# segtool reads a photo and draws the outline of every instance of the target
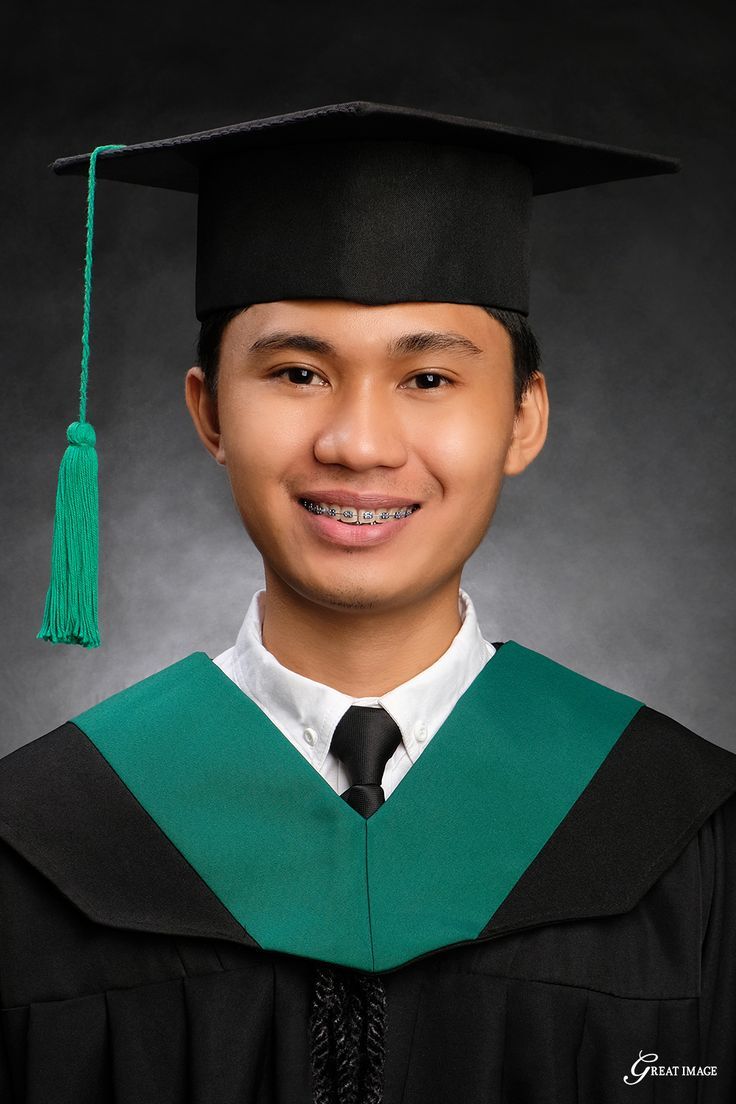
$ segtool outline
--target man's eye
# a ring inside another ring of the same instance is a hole
[[[274,377],[286,377],[290,383],[301,385],[311,385],[315,382],[319,385],[324,385],[325,381],[313,370],[305,367],[295,366],[292,366],[281,369],[274,373]]]
[[[435,372],[424,372],[416,375],[408,381],[408,386],[420,389],[436,389],[444,385],[451,384],[451,382],[447,377]]]

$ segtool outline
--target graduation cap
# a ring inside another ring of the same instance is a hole
[[[97,473],[94,432],[86,417],[95,179],[108,179],[198,194],[196,312],[200,321],[212,312],[262,302],[307,298],[341,299],[373,305],[409,301],[467,303],[528,313],[530,220],[533,196],[605,182],[677,171],[679,163],[671,158],[488,122],[369,102],[331,105],[147,143],[99,147],[91,153],[56,160],[54,172],[88,176],[88,208],[80,417],[68,429],[69,444],[60,470],[50,584],[40,639],[97,647]]]

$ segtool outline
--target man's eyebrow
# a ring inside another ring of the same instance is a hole
[[[482,355],[482,351],[468,338],[456,332],[422,331],[403,335],[388,343],[388,355],[395,358],[430,352],[452,351],[467,355]],[[336,348],[326,340],[308,334],[288,331],[279,331],[259,337],[251,344],[249,352],[257,352],[294,349],[309,353],[328,356],[337,354]]]
[[[336,354],[336,349],[329,342],[311,335],[286,331],[278,331],[259,338],[251,344],[249,351],[254,352],[269,351],[285,349],[295,349],[305,352],[323,355]]]
[[[429,352],[455,351],[469,355],[482,355],[482,351],[468,338],[460,334],[450,331],[445,332],[429,331],[424,331],[405,335],[396,339],[389,344],[389,356],[397,357]]]

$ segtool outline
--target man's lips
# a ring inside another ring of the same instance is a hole
[[[296,502],[309,527],[321,539],[330,544],[347,548],[370,547],[393,540],[419,510],[421,506],[407,498],[388,496],[381,498],[366,494],[352,497],[346,492],[333,493],[333,498],[315,500],[307,497],[299,497]],[[358,507],[358,501],[368,502],[366,506]]]

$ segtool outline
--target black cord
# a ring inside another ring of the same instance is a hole
[[[345,970],[339,967],[320,965],[315,970],[310,1022],[310,1053],[313,1082],[313,1104],[382,1104],[385,1056],[386,1000],[382,979],[377,975]]]

